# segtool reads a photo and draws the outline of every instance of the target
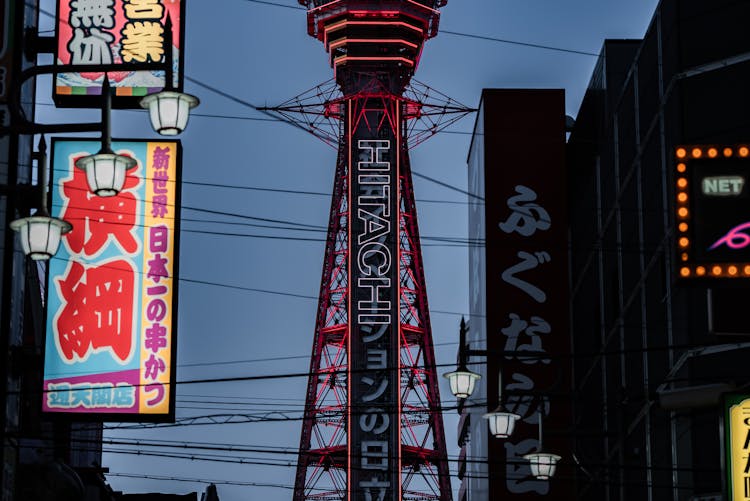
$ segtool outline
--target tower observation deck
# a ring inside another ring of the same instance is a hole
[[[439,7],[444,6],[447,0],[298,0],[308,8],[308,33],[322,42],[330,56],[330,63],[344,94],[358,90],[357,86],[363,79],[355,77],[364,73],[375,74],[386,81],[390,81],[390,91],[399,94],[408,83],[418,64],[425,41],[437,34],[439,21]]]
[[[342,97],[325,103],[325,115],[339,121],[338,153],[329,222],[294,491],[293,500],[393,501],[398,500],[451,501],[451,490],[423,266],[407,143],[407,122],[420,114],[421,103],[403,96],[420,60],[424,42],[438,33],[439,10],[446,0],[299,0],[308,10],[308,33],[324,44]]]

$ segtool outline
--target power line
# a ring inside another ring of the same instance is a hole
[[[312,196],[317,196],[331,198],[331,192],[324,192],[296,189],[298,190],[242,185],[237,185],[181,180],[180,185],[189,185],[229,189],[247,191],[254,191]],[[481,204],[481,202],[471,202],[460,200],[420,199],[414,199],[419,203],[452,204],[466,205],[473,204]],[[434,179],[424,175],[413,172],[415,175],[449,188],[454,189],[454,187],[448,183]],[[468,192],[460,191],[460,193],[476,198],[483,201],[483,198]],[[57,169],[52,169],[53,172],[68,173],[68,169],[59,168]],[[153,178],[144,177],[139,178],[147,181]],[[7,165],[7,162],[1,162]]]
[[[540,49],[573,54],[597,57],[600,54],[584,51],[564,48],[556,46],[539,44],[538,43],[524,42],[481,35],[469,33],[439,29],[439,33],[468,38],[499,43]],[[244,0],[247,2],[297,10],[308,10],[303,7],[262,0]]]
[[[108,477],[117,477],[141,479],[176,482],[205,483],[209,484],[233,486],[254,487],[268,487],[293,490],[294,486],[283,484],[268,483],[228,480],[210,479],[203,479],[160,475],[125,473],[108,472],[104,475]]]
[[[598,57],[599,54],[590,52],[570,49],[548,45],[544,45],[535,43],[523,42],[481,35],[439,29],[440,33],[463,37],[501,43],[519,46],[535,48],[560,52],[589,56]]]
[[[318,296],[308,295],[286,291],[281,291],[259,288],[255,288],[243,286],[221,283],[184,277],[170,277],[174,280],[181,282],[220,287],[230,289],[274,295],[313,300],[318,301]],[[430,308],[430,313],[437,313],[458,316],[467,316],[469,313],[435,309]],[[68,260],[53,255],[52,259],[68,262]],[[145,272],[135,272],[142,275]],[[484,316],[477,314],[473,316]]]
[[[194,461],[202,461],[247,464],[251,464],[263,466],[278,466],[296,468],[296,461],[292,461],[280,459],[269,459],[251,456],[236,457],[236,454],[230,455],[222,454],[200,453],[193,454],[189,453],[180,454],[163,451],[145,451],[140,449],[108,448],[103,448],[102,452],[117,454],[132,454],[144,456],[164,457]],[[715,473],[720,472],[720,468],[683,467],[670,464],[664,466],[656,465],[635,464],[618,464],[616,468],[629,471],[698,472],[708,472]],[[528,464],[528,461],[520,457],[508,458],[498,461],[491,461],[483,457],[468,457],[460,459],[456,457],[447,457],[443,460],[449,463],[480,464],[491,466],[499,464]],[[613,464],[586,462],[583,466],[594,467],[611,467]],[[86,451],[99,450],[95,447],[74,446],[70,449]],[[525,473],[517,472],[518,477],[513,474],[506,476],[510,478],[525,478]],[[229,448],[219,450],[222,452],[243,452],[240,450]],[[99,442],[73,439],[73,443]],[[388,459],[403,459],[399,455],[388,455]],[[486,478],[488,477],[475,475],[470,478]],[[35,446],[35,448],[50,448],[51,446]],[[297,457],[298,453],[283,453]],[[453,473],[458,471],[452,467]],[[18,448],[25,448],[21,444]],[[104,443],[109,443],[105,439]]]

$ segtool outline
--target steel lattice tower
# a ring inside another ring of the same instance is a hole
[[[445,0],[298,0],[308,8],[308,32],[325,44],[342,97],[325,103],[324,115],[338,122],[338,154],[306,400],[293,500],[351,500],[372,501],[409,500],[452,500],[419,236],[407,146],[407,123],[424,112],[421,101],[403,96],[415,69],[425,40],[437,34],[439,11]]]

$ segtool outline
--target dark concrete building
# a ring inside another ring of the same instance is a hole
[[[470,239],[485,244],[470,250],[470,296],[469,348],[488,351],[488,360],[473,359],[468,367],[483,376],[474,394],[462,404],[459,438],[460,499],[471,501],[505,496],[606,501],[701,501],[750,499],[750,475],[728,473],[731,462],[724,445],[726,398],[750,400],[750,373],[746,370],[750,347],[750,321],[746,313],[750,299],[750,229],[750,70],[749,1],[661,0],[642,40],[606,40],[574,125],[569,123],[563,180],[554,181],[557,190],[545,190],[543,177],[517,181],[507,171],[531,172],[535,153],[549,151],[548,124],[562,129],[562,105],[543,101],[555,91],[484,91],[468,161],[470,191],[481,197],[470,200]],[[554,236],[542,223],[547,209],[556,205],[560,195],[566,210],[550,210],[551,229],[564,220],[568,252],[549,252],[552,259],[525,267],[524,279],[570,307],[568,325],[562,327],[558,319],[542,330],[532,314],[549,320],[539,301],[511,322],[506,317],[526,291],[507,289],[514,252],[545,250],[531,247],[554,244],[552,240],[515,240],[523,218],[529,238]],[[533,481],[517,454],[508,453],[522,443],[528,446],[538,414],[551,423],[545,434],[545,448],[563,456],[556,475],[543,483]],[[509,439],[490,438],[482,414],[496,407],[497,371],[503,371],[504,409],[522,416]],[[556,384],[533,376],[533,384],[519,384],[514,363],[546,360],[547,373],[562,374]],[[568,260],[568,285],[545,287],[543,276],[532,274],[560,257]],[[711,192],[712,183],[735,183],[737,189]],[[750,457],[750,440],[738,456],[744,468]],[[529,156],[512,156],[517,144],[527,148]],[[545,160],[549,175],[556,176],[557,162]],[[572,421],[554,414],[565,410],[572,404]],[[498,111],[488,104],[511,97]],[[741,437],[750,436],[749,419]],[[514,113],[518,102],[527,112]],[[557,344],[562,332],[568,343]]]
[[[679,279],[705,270],[682,270],[688,254],[676,250],[678,237],[689,227],[676,215],[675,186],[677,182],[675,152],[678,145],[703,145],[735,149],[750,142],[750,39],[745,21],[750,17],[750,1],[662,0],[643,40],[606,40],[568,142],[568,178],[570,233],[571,324],[573,361],[574,457],[565,459],[575,462],[578,500],[723,500],[724,470],[722,455],[720,394],[745,387],[750,381],[746,360],[750,352],[750,323],[747,319],[748,278],[687,282]]]
[[[0,431],[2,447],[2,461],[0,481],[0,501],[31,501],[39,499],[110,500],[101,469],[101,424],[46,419],[41,412],[42,354],[44,343],[44,293],[46,266],[26,258],[14,231],[9,228],[9,222],[34,210],[39,193],[34,188],[37,164],[32,158],[32,136],[19,134],[14,129],[11,114],[12,100],[16,98],[26,117],[34,117],[35,86],[33,78],[21,82],[21,72],[35,64],[35,59],[27,50],[38,25],[38,1],[0,0],[0,127],[9,127],[11,131],[0,134],[0,232],[3,244],[0,248],[0,350],[3,358],[0,362]]]

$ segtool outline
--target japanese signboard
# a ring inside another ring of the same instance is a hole
[[[10,78],[12,74],[13,64],[13,37],[15,32],[14,27],[15,13],[14,2],[10,0],[0,0],[0,101],[4,106],[8,101],[9,97]]]
[[[8,105],[13,74],[14,60],[14,37],[18,30],[15,26],[18,21],[18,5],[11,0],[0,0],[0,126],[7,128],[10,124],[10,109]],[[4,134],[0,139],[0,183],[6,184],[8,180],[8,167],[17,163],[9,158],[10,152],[10,136]]]
[[[393,402],[400,402],[399,373],[393,368],[399,365],[399,269],[398,252],[399,214],[399,165],[400,131],[399,100],[370,99],[352,99],[348,101],[349,182],[351,210],[350,265],[350,319],[351,331],[349,352],[350,374],[349,390],[350,408],[356,410],[349,418],[349,471],[352,500],[400,499],[400,468],[398,464],[400,441],[400,424],[399,409]]]
[[[724,498],[728,501],[746,501],[750,500],[750,444],[750,395],[726,395],[724,399],[724,456],[726,477],[725,482],[725,494]]]
[[[183,29],[184,10],[182,0],[58,0],[56,63],[61,65],[76,64],[98,65],[113,64],[119,69],[108,73],[110,83],[115,88],[114,107],[138,108],[139,99],[148,94],[157,92],[165,87],[165,71],[158,69],[150,71],[132,71],[127,66],[137,63],[165,63],[170,57],[173,75],[173,88],[182,89]],[[104,75],[98,72],[57,73],[54,89],[54,100],[58,106],[87,107],[98,107]],[[171,25],[171,36],[166,31],[168,18]]]
[[[748,279],[750,275],[750,190],[747,182],[750,178],[750,147],[741,145],[725,146],[692,145],[675,148],[675,216],[678,277],[684,282]]]
[[[128,416],[142,420],[167,420],[172,418],[174,406],[174,359],[176,332],[179,215],[180,145],[178,141],[114,141],[111,147],[116,153],[133,157],[138,161],[136,168],[128,171],[122,191],[114,197],[98,197],[89,191],[84,171],[73,166],[77,158],[97,152],[101,145],[98,141],[54,139],[53,144],[53,167],[52,214],[73,223],[73,230],[64,236],[58,254],[49,263],[43,403],[44,412],[92,414],[101,419],[122,420]]]
[[[567,217],[565,192],[564,121],[564,92],[557,90],[485,90],[482,98],[484,159],[481,167],[484,177],[484,219],[486,227],[485,267],[486,307],[486,345],[489,353],[506,352],[505,356],[487,357],[487,391],[489,411],[496,406],[497,374],[502,371],[504,408],[521,416],[512,435],[504,440],[489,440],[488,451],[489,471],[489,491],[494,498],[533,499],[543,495],[555,499],[572,499],[571,483],[535,479],[523,455],[539,451],[538,424],[541,418],[548,436],[544,438],[544,451],[565,456],[570,444],[553,435],[555,430],[568,430],[571,425],[571,411],[568,403],[544,397],[569,386],[571,360],[554,355],[569,352]],[[473,297],[472,304],[481,304]]]

